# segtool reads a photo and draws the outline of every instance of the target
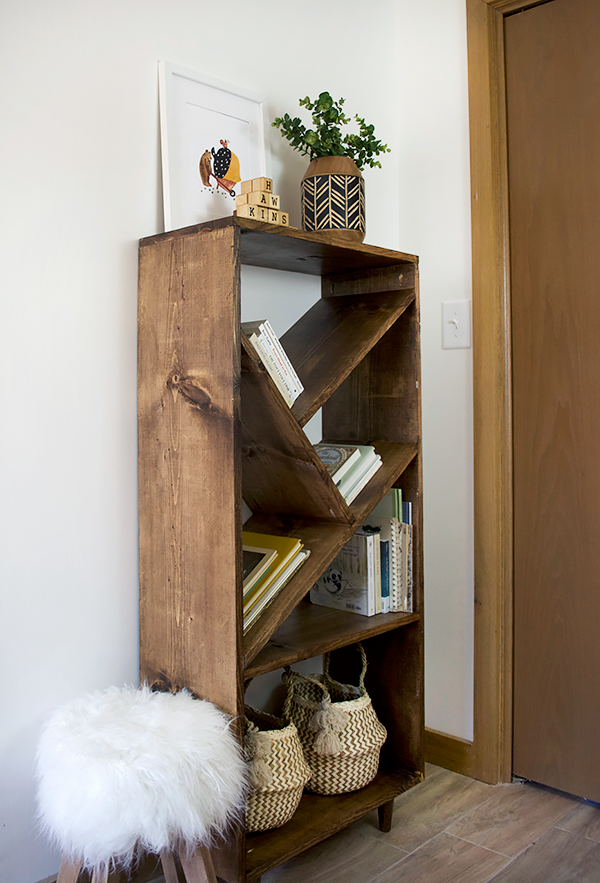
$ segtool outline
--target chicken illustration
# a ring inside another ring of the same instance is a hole
[[[209,153],[207,149],[202,155],[199,162],[199,170],[202,181],[205,186],[209,186],[211,176],[216,180],[217,186],[222,188],[233,197],[235,196],[234,185],[241,180],[239,159],[229,148],[227,140],[220,140],[221,148],[215,152],[214,146]]]

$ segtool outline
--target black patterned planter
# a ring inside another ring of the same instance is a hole
[[[305,231],[328,231],[348,240],[362,242],[365,235],[365,203],[364,180],[356,164],[349,157],[334,156],[320,157],[312,160],[301,183],[302,226]]]

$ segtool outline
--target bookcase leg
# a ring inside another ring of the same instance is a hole
[[[381,832],[388,833],[391,831],[394,805],[394,801],[393,799],[378,807],[378,814],[379,828]]]

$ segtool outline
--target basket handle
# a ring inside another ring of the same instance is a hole
[[[362,694],[365,692],[365,679],[367,668],[367,655],[361,642],[357,642],[356,646],[361,655],[362,663],[362,668],[359,680],[359,686]],[[329,672],[330,654],[328,651],[324,656],[324,675],[328,678],[330,677]]]
[[[282,713],[289,722],[291,719],[291,712],[294,693],[294,673],[289,666],[285,666],[282,678],[283,683],[287,685],[287,694],[283,706]],[[320,689],[323,693],[324,697],[329,696],[329,692],[326,686],[321,683],[319,679],[303,673],[302,678],[312,683]]]

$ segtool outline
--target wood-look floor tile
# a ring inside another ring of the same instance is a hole
[[[487,883],[509,860],[508,858],[448,834],[442,833],[405,858],[397,865],[378,876],[365,878],[363,882],[370,881],[374,883],[405,883]]]
[[[503,854],[514,857],[536,840],[549,828],[554,826],[573,806],[577,799],[547,788],[530,784],[513,784],[494,787],[489,796],[477,809],[466,814],[464,818],[448,827],[450,833]]]
[[[343,883],[365,883],[373,879],[406,856],[406,852],[382,841],[375,841],[352,826],[284,864],[264,874],[261,883]]]
[[[493,879],[493,883],[575,883],[597,883],[600,879],[600,844],[575,834],[556,828],[551,828],[534,844],[513,860],[498,874]]]
[[[563,818],[557,823],[557,827],[572,833],[578,834],[593,840],[600,842],[600,805],[582,800]]]
[[[446,770],[442,770],[433,776],[399,796],[395,800],[392,829],[389,833],[383,834],[377,829],[377,813],[366,816],[362,823],[357,823],[360,830],[410,852],[443,831],[452,823],[483,803],[490,793],[491,786]]]

